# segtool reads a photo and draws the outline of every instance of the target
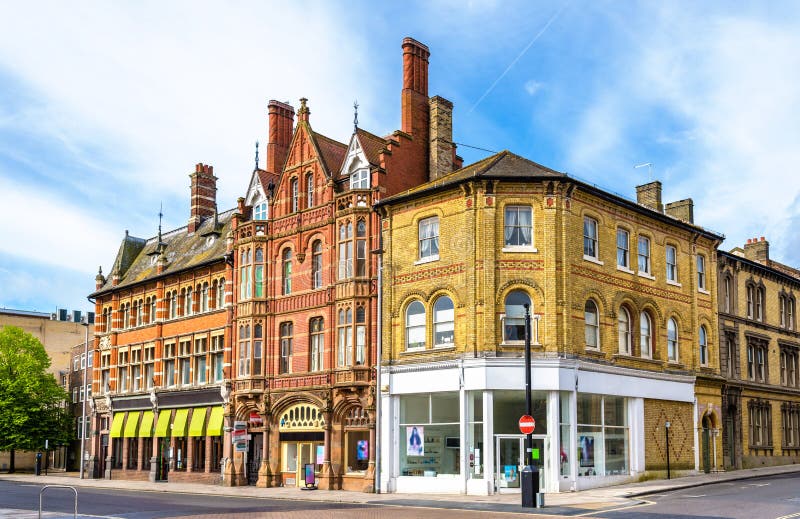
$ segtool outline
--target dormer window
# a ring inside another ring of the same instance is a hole
[[[253,211],[253,220],[267,220],[268,216],[267,203],[266,201],[258,203],[254,206]]]
[[[369,189],[369,172],[367,168],[361,168],[353,172],[350,177],[350,189]]]

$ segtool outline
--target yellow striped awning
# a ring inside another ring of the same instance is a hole
[[[130,412],[128,414],[127,420],[125,424],[123,436],[126,438],[132,438],[137,437],[138,427],[139,423],[139,419],[141,415],[141,411],[136,411]]]
[[[223,425],[224,411],[222,406],[211,408],[211,411],[206,432],[206,436],[222,436],[223,432]]]
[[[189,409],[177,409],[175,415],[172,426],[171,437],[182,437],[186,436],[187,421]]]
[[[117,412],[119,413],[114,413],[110,433],[110,438],[117,438],[121,437],[125,413],[123,412]]]
[[[154,413],[151,409],[143,412],[139,429],[139,437],[151,437],[153,434],[153,429]]]
[[[204,436],[204,432],[205,422],[207,412],[207,408],[203,407],[204,408],[194,408],[193,411],[189,427],[189,436],[192,437]]]
[[[155,432],[155,437],[165,437],[169,436],[169,428],[172,410],[168,409],[160,410]]]

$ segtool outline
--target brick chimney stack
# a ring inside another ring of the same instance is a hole
[[[429,159],[429,180],[433,180],[453,171],[453,164],[455,156],[452,140],[452,119],[453,103],[439,96],[435,96],[429,99],[430,111],[430,136]]]
[[[683,200],[667,203],[665,206],[665,211],[667,215],[689,223],[694,223],[693,218],[693,200],[689,198]]]
[[[197,163],[195,172],[190,175],[191,183],[191,205],[190,218],[188,224],[188,231],[190,234],[195,232],[206,218],[213,216],[216,208],[216,182],[217,178],[213,174],[213,166]]]
[[[291,105],[274,100],[270,100],[268,104],[268,137],[267,148],[266,171],[278,174],[285,163],[293,134],[294,116],[295,114],[294,109]]]
[[[428,79],[428,60],[430,53],[428,47],[410,37],[405,37],[402,44],[403,54],[403,88],[401,94],[401,131],[410,134],[427,145],[429,128]]]
[[[663,213],[663,208],[661,195],[662,193],[662,185],[660,181],[655,181],[642,185],[636,187],[637,193],[637,201],[639,204],[654,210],[660,213]]]
[[[763,237],[748,239],[744,247],[745,258],[754,261],[764,264],[768,264],[769,260],[769,242]]]

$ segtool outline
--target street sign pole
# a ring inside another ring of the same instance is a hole
[[[529,428],[526,435],[524,461],[524,466],[521,476],[521,506],[527,508],[540,507],[539,484],[539,470],[533,463],[532,450],[533,440],[532,436],[533,428]],[[531,380],[531,328],[530,305],[524,304],[525,314],[525,376],[526,418],[532,417]],[[520,420],[521,427],[524,420]]]

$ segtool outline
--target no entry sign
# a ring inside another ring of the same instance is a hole
[[[535,428],[535,421],[533,417],[529,415],[523,415],[519,420],[519,428],[522,434],[530,434],[534,432]]]

